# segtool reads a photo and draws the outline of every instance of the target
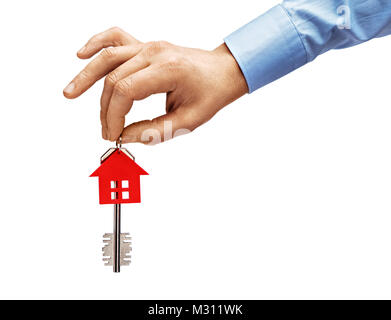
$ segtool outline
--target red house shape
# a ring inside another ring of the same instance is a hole
[[[132,159],[120,149],[115,149],[107,158],[102,161],[101,166],[92,173],[89,177],[99,177],[99,204],[137,203],[141,203],[140,192],[140,175],[147,175],[149,174],[145,171]]]

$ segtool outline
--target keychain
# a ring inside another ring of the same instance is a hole
[[[99,177],[99,204],[114,204],[114,212],[113,233],[106,233],[103,237],[104,246],[102,250],[103,252],[103,260],[106,266],[113,266],[113,272],[118,273],[121,266],[125,266],[130,264],[131,239],[128,233],[121,233],[121,203],[141,203],[140,190],[140,176],[149,174],[135,163],[135,158],[127,149],[122,148],[121,137],[116,143],[116,148],[111,148],[103,154],[100,160],[101,164],[89,177]]]

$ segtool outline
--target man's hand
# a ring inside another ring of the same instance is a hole
[[[179,129],[186,129],[191,131],[209,120],[222,108],[248,92],[247,84],[236,62],[224,43],[214,50],[210,51],[180,47],[163,41],[142,43],[118,28],[112,28],[91,38],[83,48],[77,54],[80,59],[88,59],[103,49],[99,56],[90,62],[72,81],[64,90],[65,97],[72,99],[78,97],[92,86],[98,80],[106,76],[101,100],[101,113],[102,135],[104,139],[115,141],[121,136],[123,143],[136,142],[150,143],[149,137],[145,138],[145,132],[159,132],[160,141],[164,141],[164,122],[171,121],[173,133]],[[166,114],[151,120],[142,121],[131,124],[124,129],[125,121],[125,116],[130,110],[134,101],[143,99],[155,93],[167,93],[166,106]]]

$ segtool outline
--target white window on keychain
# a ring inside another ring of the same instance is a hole
[[[119,181],[112,181],[111,180],[110,185],[112,189],[117,189],[116,191],[112,191],[111,194],[111,200],[119,199],[118,195],[121,195],[122,199],[127,200],[130,198],[129,189],[129,181],[127,180],[122,180],[121,183],[121,187],[119,187]]]

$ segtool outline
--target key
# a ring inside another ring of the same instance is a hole
[[[100,204],[113,204],[114,210],[113,233],[108,233],[104,234],[103,239],[104,245],[102,249],[103,255],[103,260],[106,266],[113,266],[113,272],[119,273],[122,266],[126,266],[130,264],[131,260],[130,252],[132,251],[131,244],[131,238],[129,233],[121,233],[121,203],[137,203],[141,202],[140,193],[140,175],[147,175],[149,174],[136,164],[134,156],[129,151],[122,147],[120,139],[116,144],[116,148],[110,148],[101,158],[101,165],[90,177],[99,176],[99,194]]]

